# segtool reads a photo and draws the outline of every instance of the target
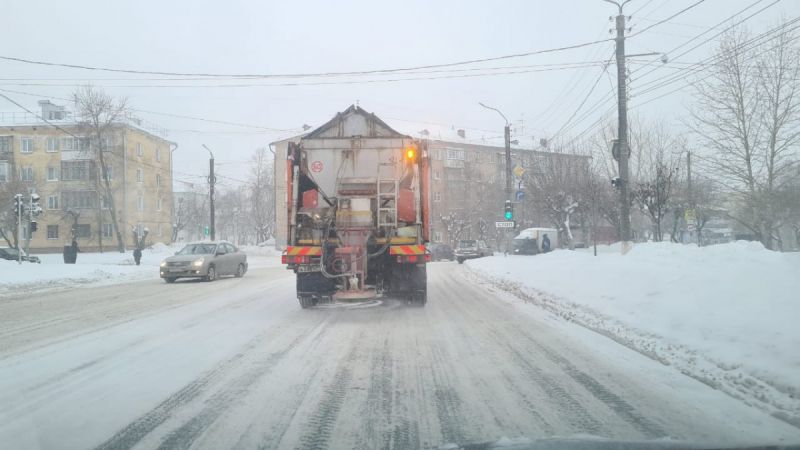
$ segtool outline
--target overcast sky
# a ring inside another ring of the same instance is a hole
[[[424,66],[522,53],[611,38],[609,17],[616,14],[616,7],[600,0],[438,1],[216,1],[93,0],[51,1],[5,1],[0,56],[80,65],[164,72],[231,74],[276,74],[356,71]],[[248,158],[255,148],[295,133],[305,123],[316,127],[355,102],[410,135],[422,129],[466,128],[469,139],[502,135],[503,121],[497,114],[479,107],[478,101],[500,108],[512,123],[521,145],[530,146],[563,128],[597,80],[597,85],[576,118],[561,133],[567,137],[579,133],[617,103],[610,98],[616,73],[613,65],[604,74],[602,62],[613,55],[613,41],[581,48],[472,65],[423,70],[427,73],[311,78],[238,79],[204,79],[113,73],[0,61],[0,88],[37,95],[2,92],[34,110],[39,98],[68,97],[76,85],[91,83],[116,96],[126,96],[135,109],[196,117],[278,130],[274,131],[143,113],[138,115],[170,130],[168,138],[180,144],[175,156],[176,179],[200,181],[207,170],[207,153],[200,145],[204,143],[215,150],[219,173],[235,178],[245,178]],[[747,0],[709,0],[627,41],[627,54],[670,51],[752,4],[739,19],[770,6],[745,23],[756,34],[800,15],[800,0]],[[649,100],[686,85],[684,80],[641,95],[636,88],[710,56],[715,43],[705,44],[685,55],[675,57],[714,34],[713,30],[669,55],[670,62],[641,69],[644,61],[659,60],[653,56],[632,58],[631,105],[638,116],[678,126],[692,95],[688,88],[645,104]],[[633,0],[624,8],[635,33],[692,5],[698,0]],[[451,78],[493,72],[462,69],[529,65],[494,72],[527,72],[489,76]],[[367,80],[380,82],[292,86],[286,83],[350,82]],[[0,111],[16,111],[16,107],[0,98]],[[380,79],[440,77],[432,80],[380,81]],[[586,63],[564,70],[564,63]]]

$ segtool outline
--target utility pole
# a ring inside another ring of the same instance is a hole
[[[202,146],[208,151],[210,155],[209,164],[209,192],[210,214],[210,225],[209,229],[210,235],[210,239],[215,242],[215,210],[214,199],[215,191],[214,191],[216,179],[214,171],[214,156],[212,151],[204,144]]]
[[[15,195],[17,214],[18,223],[17,244],[18,260],[18,264],[22,264],[22,249],[21,247],[23,239],[22,219],[23,213],[23,198],[22,194],[17,194]]]
[[[620,238],[623,243],[623,253],[627,250],[627,242],[631,241],[630,204],[628,154],[627,104],[625,40],[625,17],[623,13],[623,6],[631,0],[620,3],[610,0],[603,0],[618,6],[618,13],[616,20],[616,57],[618,81],[618,130],[619,150],[618,165],[620,181],[620,209],[621,213],[620,222]]]
[[[510,124],[506,117],[501,111],[496,108],[491,107],[479,102],[479,105],[485,108],[497,112],[505,120],[504,135],[505,157],[505,182],[506,204],[511,206],[511,218],[508,217],[508,210],[506,213],[506,220],[514,220],[512,192],[512,182],[511,151],[510,147],[511,143],[510,130]],[[513,228],[506,231],[506,254],[508,253],[510,244],[510,235]]]

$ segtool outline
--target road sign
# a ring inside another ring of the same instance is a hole
[[[496,226],[496,228],[514,228],[516,222],[512,221],[497,221],[499,222],[495,222]]]
[[[523,200],[525,196],[525,192],[521,190],[517,190],[515,196],[516,201],[521,201]]]
[[[619,140],[615,138],[612,142],[612,155],[614,159],[614,160],[618,161],[619,159]],[[627,147],[628,152],[627,150],[628,158],[632,157],[631,156],[631,149],[629,144]]]
[[[696,221],[696,213],[694,209],[686,209],[684,215],[685,221],[689,224],[694,224]]]
[[[514,175],[518,178],[521,178],[525,172],[527,170],[522,167],[518,165],[514,167],[513,171]]]

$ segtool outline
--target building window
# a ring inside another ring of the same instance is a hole
[[[89,138],[83,138],[67,137],[62,139],[62,146],[61,146],[64,151],[70,151],[89,150]]]
[[[159,187],[161,186],[161,178],[160,174],[156,174],[156,186]]]
[[[110,206],[110,202],[108,196],[104,195],[101,195],[100,198],[101,208],[106,210],[111,208]]]
[[[160,154],[160,148],[156,148],[156,154],[155,152],[156,160],[156,161],[160,162],[161,161]]]
[[[104,180],[111,181],[113,181],[113,167],[111,166],[106,166],[105,169],[105,175]]]
[[[91,238],[91,224],[76,224],[74,228],[75,236],[77,238]]]
[[[138,182],[142,183],[144,180],[143,170],[140,168],[138,168],[136,174],[137,182]]]
[[[435,232],[434,233],[434,242],[442,242],[443,238],[443,235],[441,231],[437,231]]]
[[[108,238],[109,239],[113,237],[113,224],[109,223],[104,223],[103,222],[101,231],[103,239],[104,238]]]
[[[58,234],[59,229],[58,225],[48,225],[47,228],[47,239],[58,239],[59,237],[59,232]]]
[[[433,172],[435,181],[436,180],[440,180],[440,172],[438,170],[434,170]]]
[[[24,137],[20,139],[20,152],[23,153],[32,153],[34,150],[34,142],[33,138],[28,137]]]
[[[437,191],[437,192],[434,193],[434,201],[436,202],[440,202],[441,200],[441,193]]]
[[[10,136],[0,136],[0,153],[7,153],[12,151],[12,137]]]
[[[58,210],[59,208],[59,196],[57,195],[51,195],[47,197],[47,209],[52,210]]]
[[[447,159],[450,160],[461,160],[461,161],[465,160],[465,154],[464,150],[460,149],[452,148],[447,148]]]
[[[137,205],[138,211],[144,211],[144,197],[139,195]]]
[[[157,236],[161,237],[162,235],[162,225],[163,224],[159,223],[157,225]]]
[[[0,162],[0,182],[7,182],[8,180],[9,164],[6,162]]]
[[[59,177],[59,168],[57,167],[47,167],[47,181],[58,181]]]
[[[20,177],[21,181],[27,181],[29,182],[33,181],[34,176],[34,172],[33,167],[24,167],[20,169]]]
[[[433,158],[436,160],[441,160],[441,150],[439,149],[433,149]]]
[[[157,211],[161,211],[162,209],[162,199],[160,196],[157,200]]]
[[[59,139],[55,137],[48,137],[47,140],[47,152],[57,152],[59,149]]]
[[[138,157],[142,157],[143,155],[143,148],[141,143],[137,143],[136,146],[136,152]]]
[[[95,208],[95,199],[97,195],[94,191],[66,191],[62,193],[64,208],[85,209]]]
[[[61,178],[65,181],[70,181],[89,180],[93,178],[94,168],[92,161],[62,161],[61,166]]]

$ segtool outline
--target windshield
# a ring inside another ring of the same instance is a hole
[[[186,246],[176,253],[178,255],[203,255],[214,254],[215,249],[217,245],[211,244],[192,244]]]
[[[800,446],[800,0],[241,0],[225,1],[111,0],[27,0],[0,3],[0,249],[0,295],[0,449],[373,449],[616,448],[668,447],[765,448]]]

